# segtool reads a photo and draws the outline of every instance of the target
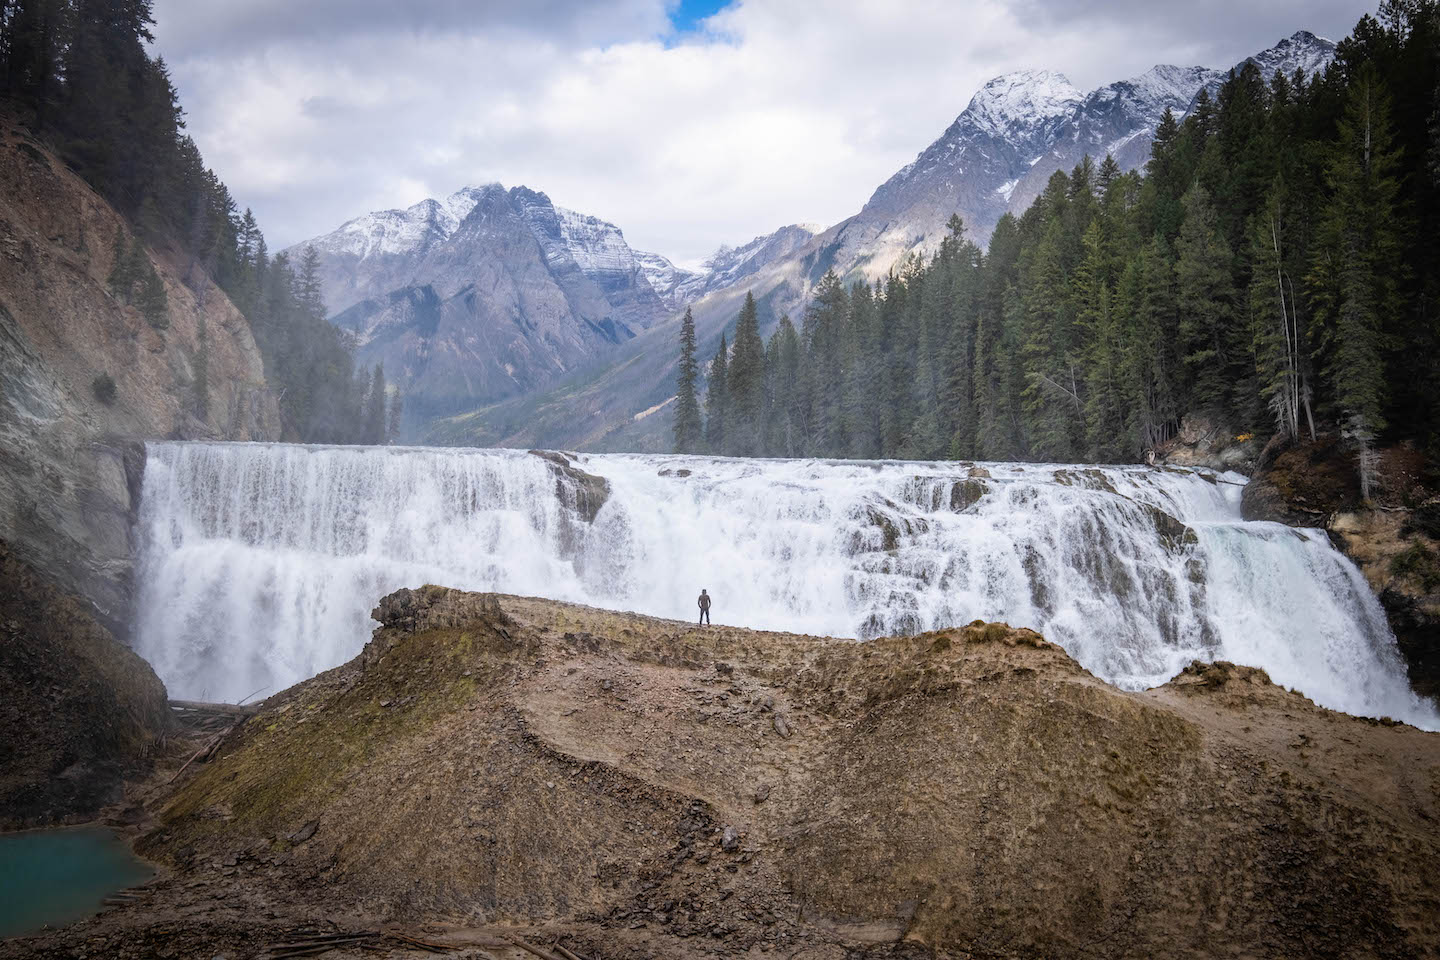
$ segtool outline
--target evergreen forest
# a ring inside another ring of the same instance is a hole
[[[1253,63],[1231,72],[1213,99],[1203,91],[1183,121],[1165,113],[1144,171],[1123,172],[1109,156],[1054,174],[1041,197],[1021,216],[1001,218],[985,251],[969,239],[959,218],[928,260],[912,257],[875,285],[824,275],[798,324],[783,316],[763,342],[756,302],[750,297],[711,355],[697,360],[693,319],[683,321],[674,434],[676,451],[751,456],[1130,462],[1174,436],[1185,415],[1204,415],[1239,436],[1307,438],[1339,432],[1364,447],[1374,441],[1414,440],[1433,456],[1440,447],[1440,13],[1436,0],[1386,0],[1376,16],[1363,16],[1324,74],[1262,76]]]

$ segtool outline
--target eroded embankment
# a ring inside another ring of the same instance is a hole
[[[82,941],[106,956],[161,948],[254,956],[302,928],[359,930],[393,922],[449,940],[490,944],[472,956],[523,957],[498,936],[515,930],[590,957],[693,957],[783,948],[786,956],[1153,957],[1248,956],[1425,956],[1440,945],[1440,735],[1324,711],[1246,667],[1197,666],[1163,688],[1136,695],[1102,684],[1033,632],[992,624],[864,643],[691,625],[552,602],[427,588],[389,596],[376,612],[383,625],[360,658],[277,696],[159,804],[141,850],[175,869],[141,905],[0,955],[58,955]]]

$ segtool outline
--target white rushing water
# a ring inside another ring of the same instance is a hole
[[[318,447],[277,444],[150,444],[143,486],[136,637],[174,696],[234,701],[255,691],[273,692],[355,656],[375,626],[368,613],[384,593],[427,583],[540,596],[689,620],[701,587],[713,594],[715,622],[814,634],[868,638],[990,619],[1035,628],[1104,679],[1130,689],[1162,684],[1194,658],[1256,665],[1325,706],[1365,715],[1389,715],[1435,730],[1440,716],[1411,691],[1382,610],[1357,569],[1319,531],[1240,521],[1239,499],[1244,477],[1169,469],[1002,464],[734,460],[680,456],[581,455],[576,466],[609,481],[610,495],[591,523],[576,512],[573,485],[539,456],[507,450]]]

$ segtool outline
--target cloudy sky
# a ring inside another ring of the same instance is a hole
[[[274,249],[323,233],[365,211],[406,205],[490,180],[544,190],[557,203],[618,223],[631,245],[693,264],[722,243],[738,243],[790,222],[832,223],[856,211],[878,185],[940,134],[988,77],[1027,66],[1059,69],[1083,90],[1139,73],[1158,62],[1228,66],[1303,27],[1338,40],[1374,0],[1211,0],[1202,4],[1146,0],[690,0],[210,0],[155,0],[155,48],[169,64],[188,114],[189,131],[242,206],[252,206]]]

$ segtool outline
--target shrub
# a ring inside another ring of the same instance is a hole
[[[1430,591],[1440,587],[1440,561],[1434,552],[1421,543],[1414,543],[1403,552],[1391,559],[1390,569],[1393,575],[1411,577],[1418,581],[1425,590]]]
[[[117,391],[116,385],[112,377],[107,373],[101,373],[92,380],[92,391],[97,401],[108,406],[114,403]]]

